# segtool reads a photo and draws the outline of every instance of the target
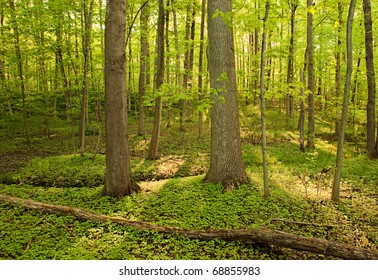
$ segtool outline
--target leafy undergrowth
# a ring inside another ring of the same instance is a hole
[[[299,151],[297,133],[284,131],[285,122],[282,118],[268,124],[268,161],[271,198],[264,199],[262,193],[262,159],[259,144],[260,139],[258,109],[254,111],[246,111],[242,119],[243,157],[247,172],[252,180],[251,184],[243,185],[235,191],[224,193],[221,185],[205,184],[201,181],[209,165],[209,130],[206,126],[204,139],[196,139],[196,123],[187,123],[186,131],[181,131],[176,127],[163,129],[159,148],[161,157],[154,161],[145,159],[149,144],[149,134],[137,137],[135,121],[130,124],[130,145],[132,172],[136,181],[141,182],[142,193],[116,201],[109,197],[99,197],[104,181],[105,167],[104,146],[102,141],[96,159],[92,160],[97,134],[88,135],[86,153],[84,157],[75,154],[76,132],[75,124],[68,126],[53,122],[48,132],[38,132],[38,125],[31,132],[31,146],[27,147],[19,132],[12,140],[0,135],[0,158],[0,193],[54,204],[67,205],[91,210],[101,214],[122,216],[128,219],[193,229],[209,229],[216,228],[229,229],[266,227],[304,236],[323,238],[365,248],[378,248],[378,189],[377,178],[378,162],[369,160],[361,154],[359,148],[347,143],[344,155],[340,204],[330,203],[336,149],[335,143],[317,139],[316,149],[303,153]],[[168,236],[149,231],[142,231],[112,224],[77,220],[71,216],[52,215],[0,203],[0,259],[321,259],[329,257],[280,248],[262,247],[232,242],[190,240],[181,236]],[[148,134],[152,128],[151,123],[146,124]]]
[[[97,198],[102,187],[60,188],[46,188],[27,185],[0,185],[0,193],[49,203],[67,205],[88,209],[104,214],[121,216],[128,219],[195,229],[223,228],[228,229],[266,227],[301,235],[328,239],[366,248],[376,248],[378,244],[377,226],[378,222],[376,201],[365,197],[358,191],[353,199],[344,201],[338,205],[325,201],[308,199],[277,186],[272,186],[272,196],[268,199],[264,199],[259,188],[252,185],[243,185],[235,191],[223,193],[221,185],[207,184],[202,183],[203,176],[167,180],[160,188],[150,189],[148,183],[143,185],[143,192],[117,201],[109,197]],[[81,222],[70,216],[49,215],[19,207],[13,207],[2,204],[0,211],[0,258],[7,259],[299,259],[321,259],[326,257],[318,255],[274,248],[252,246],[234,242],[190,240],[180,236],[167,236],[152,232],[123,227],[109,223]],[[295,221],[309,224],[299,224]]]

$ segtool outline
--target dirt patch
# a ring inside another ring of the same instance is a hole
[[[179,170],[181,166],[185,163],[186,159],[181,156],[174,156],[170,155],[168,156],[162,157],[159,159],[156,173],[158,174],[160,178],[165,178],[174,177],[174,176]]]
[[[166,180],[152,181],[144,182],[140,182],[139,184],[141,187],[143,195],[144,194],[148,194],[152,193],[153,194],[157,194],[160,190],[170,179],[164,179]]]

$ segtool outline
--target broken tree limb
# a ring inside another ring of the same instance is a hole
[[[378,260],[378,252],[323,239],[306,237],[291,234],[266,228],[244,229],[230,230],[222,229],[200,230],[194,230],[175,227],[156,225],[145,222],[131,221],[121,217],[113,217],[78,208],[68,206],[47,204],[27,199],[23,199],[5,195],[0,195],[0,202],[7,203],[13,205],[42,211],[46,213],[72,215],[81,220],[91,220],[105,222],[112,222],[120,225],[132,227],[142,230],[153,230],[163,234],[179,234],[191,239],[209,240],[218,239],[228,241],[240,241],[245,243],[274,245],[299,250],[332,256],[344,259],[357,259],[361,260],[372,259]]]
[[[288,220],[276,218],[272,219],[271,223],[275,223],[279,222],[291,224],[295,224],[299,226],[307,226],[324,227],[329,228],[336,227],[336,225],[321,224],[313,223],[303,222]]]

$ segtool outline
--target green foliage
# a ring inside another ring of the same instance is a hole
[[[49,187],[94,187],[104,183],[105,167],[105,157],[102,155],[97,155],[94,161],[91,155],[78,156],[72,155],[67,155],[65,156],[57,156],[46,158],[36,158],[32,160],[24,167],[19,171],[12,175],[11,178],[15,183]]]
[[[0,185],[0,193],[51,203],[73,206],[91,210],[103,214],[121,216],[129,219],[149,222],[157,224],[196,229],[210,229],[219,228],[228,229],[266,227],[312,237],[325,238],[369,248],[378,242],[376,206],[364,207],[364,197],[359,195],[352,201],[336,205],[329,202],[308,199],[277,186],[271,186],[272,196],[268,199],[263,198],[260,190],[256,186],[244,185],[232,192],[223,192],[222,186],[202,183],[203,175],[191,178],[173,179],[165,183],[160,190],[134,195],[117,201],[109,197],[96,199],[102,188],[49,188],[9,185]],[[319,256],[306,254],[297,255],[294,251],[278,251],[235,242],[190,240],[180,236],[167,236],[149,231],[142,231],[102,222],[81,222],[70,216],[49,215],[17,207],[2,205],[0,209],[0,250],[2,259],[250,259],[323,258]],[[307,223],[303,225],[295,224],[295,221]]]

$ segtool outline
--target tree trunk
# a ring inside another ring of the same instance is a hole
[[[93,0],[89,4],[88,8],[86,0],[84,0],[82,4],[83,14],[83,25],[82,46],[82,50],[84,59],[83,63],[83,78],[82,87],[81,104],[80,119],[79,134],[80,150],[80,154],[83,155],[85,147],[85,131],[89,120],[88,119],[88,79],[89,63],[91,43],[92,16],[93,12]]]
[[[266,121],[265,117],[266,113],[265,96],[265,87],[264,83],[265,67],[265,60],[266,38],[266,26],[268,18],[270,5],[269,0],[267,0],[265,8],[265,15],[263,21],[263,25],[262,44],[261,53],[260,76],[260,88],[261,110],[261,115],[262,137],[262,146],[263,170],[264,194],[265,197],[267,197],[270,195],[269,188],[268,171],[267,160],[267,154],[266,147],[267,149],[266,136]]]
[[[29,128],[27,104],[27,98],[25,86],[24,72],[21,51],[20,46],[19,31],[16,13],[15,5],[14,0],[9,0],[8,2],[11,9],[11,18],[10,20],[14,34],[14,41],[15,53],[17,58],[18,74],[18,79],[19,79],[22,98],[22,104],[23,126],[23,132],[27,145],[30,145]]]
[[[305,83],[304,76],[304,71],[301,67],[300,72],[300,81],[301,85],[300,90],[300,108],[299,125],[299,129],[300,135],[299,139],[300,149],[301,152],[305,152],[305,143],[304,145],[305,137],[305,133],[304,129],[305,123],[305,106],[304,101],[305,97],[304,90]]]
[[[204,181],[215,183],[221,183],[227,191],[249,181],[246,174],[242,158],[239,118],[237,99],[237,93],[234,50],[234,43],[232,27],[227,24],[219,14],[216,18],[214,14],[219,11],[222,14],[227,14],[232,12],[232,1],[226,0],[209,0],[208,5],[208,29],[209,51],[209,66],[212,108],[211,109],[211,152],[210,167]]]
[[[140,187],[134,182],[131,176],[130,158],[128,144],[126,98],[126,85],[125,81],[126,67],[125,43],[126,21],[126,0],[113,0],[107,2],[107,13],[105,21],[105,103],[106,135],[106,182],[102,194],[112,196],[118,198],[140,191]]]
[[[140,20],[140,57],[141,55],[140,62],[139,85],[138,110],[138,135],[144,135],[145,133],[144,118],[145,120],[144,102],[146,90],[149,82],[149,78],[146,77],[149,76],[149,62],[150,58],[149,51],[149,45],[148,38],[149,34],[148,30],[149,8],[148,3],[141,9]]]
[[[206,0],[202,0],[201,15],[200,36],[199,58],[199,67],[198,72],[199,70],[198,79],[198,88],[199,94],[198,98],[199,104],[200,110],[199,108],[198,130],[198,136],[199,138],[203,138],[203,109],[202,105],[203,95],[203,80],[204,72],[203,68],[204,48],[205,42],[204,44],[205,24],[206,2]]]
[[[294,44],[295,24],[295,15],[298,4],[294,1],[289,1],[290,17],[290,35],[289,50],[288,61],[287,80],[288,92],[286,98],[286,126],[293,128],[294,106],[293,95],[292,90],[293,92],[294,72],[294,54],[295,48]]]
[[[191,51],[192,47],[191,40],[191,27],[193,19],[192,13],[193,9],[193,3],[192,1],[187,4],[186,24],[185,27],[185,46],[184,67],[183,82],[184,94],[188,95],[189,93],[190,85],[192,77],[191,64]],[[179,103],[180,111],[180,129],[184,131],[184,122],[187,114],[185,114],[187,103],[185,99],[180,99]]]
[[[181,57],[179,43],[178,23],[177,20],[177,7],[175,7],[175,2],[176,1],[172,0],[171,4],[173,11],[173,21],[174,35],[176,58],[175,63],[176,83],[178,90],[177,94],[182,94],[183,78],[181,72]],[[182,126],[181,121],[181,116],[182,108],[181,100],[179,101],[180,119],[180,127]]]
[[[313,0],[307,0],[307,10],[308,8],[307,17],[307,55],[308,63],[307,61],[308,87],[308,92],[309,90],[308,97],[308,138],[307,147],[311,149],[315,147],[315,111],[314,96],[315,82],[314,78],[313,45],[313,37],[312,33],[313,27],[313,16],[310,10],[313,5],[314,5]]]
[[[179,234],[191,239],[212,240],[238,241],[249,244],[265,244],[278,246],[321,254],[345,259],[368,260],[378,260],[378,252],[374,250],[370,250],[323,239],[299,236],[284,232],[265,228],[243,229],[230,230],[224,229],[195,230],[151,224],[146,222],[131,221],[121,217],[108,216],[83,209],[68,206],[48,204],[26,199],[19,198],[5,195],[0,195],[0,202],[2,202],[17,206],[35,210],[39,210],[45,213],[50,213],[64,215],[73,215],[78,219],[83,221],[90,220],[104,222],[111,222],[128,227],[133,227],[140,230],[152,230],[164,234]]]
[[[341,51],[342,45],[341,41],[342,25],[342,17],[343,7],[341,2],[338,2],[338,19],[337,38],[336,61],[335,81],[336,83],[336,104],[335,102],[336,113],[338,112],[339,106],[339,99],[341,95]],[[336,116],[335,129],[335,135],[337,139],[339,138],[340,130],[340,125],[339,121]]]
[[[343,147],[348,110],[349,98],[351,83],[353,57],[352,56],[352,33],[353,19],[356,2],[356,0],[351,0],[348,14],[347,25],[346,41],[347,61],[346,77],[345,82],[344,93],[344,97],[342,111],[342,115],[340,123],[340,136],[338,140],[337,156],[336,161],[336,167],[333,184],[332,191],[331,199],[337,202],[339,201],[340,193],[341,170],[342,166],[342,159]]]
[[[372,22],[371,7],[370,0],[363,0],[364,19],[365,33],[365,41],[366,63],[366,67],[368,86],[367,116],[367,123],[366,127],[367,135],[366,146],[369,158],[373,158],[377,157],[377,152],[375,145],[375,131],[376,127],[375,106],[376,86],[375,82],[374,59],[374,50],[373,37]]]
[[[157,71],[155,75],[155,80],[154,85],[155,91],[158,95],[155,99],[155,112],[153,130],[147,159],[154,159],[158,158],[158,145],[160,137],[161,122],[162,108],[162,96],[160,92],[158,92],[162,85],[164,81],[164,31],[165,13],[164,2],[163,0],[159,0],[159,14],[158,18],[157,41],[157,54],[156,65]]]

